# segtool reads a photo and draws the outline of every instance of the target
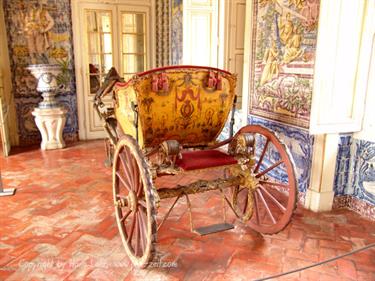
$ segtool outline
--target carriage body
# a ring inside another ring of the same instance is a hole
[[[258,125],[248,125],[243,127],[233,136],[235,101],[236,75],[216,68],[197,66],[176,66],[155,69],[136,75],[125,83],[114,70],[110,72],[103,86],[96,95],[95,108],[104,121],[104,126],[109,136],[109,156],[113,171],[113,188],[115,212],[120,234],[127,254],[136,267],[146,267],[153,256],[156,240],[156,233],[167,218],[178,200],[185,197],[189,209],[191,230],[202,235],[234,228],[224,219],[224,223],[198,229],[193,227],[189,195],[214,190],[220,190],[223,198],[237,218],[247,223],[255,230],[261,233],[272,234],[280,232],[288,225],[296,205],[297,191],[293,163],[287,148],[274,133]],[[154,183],[158,177],[186,173],[200,169],[219,169],[223,175],[213,180],[202,180],[170,188],[156,187]],[[174,203],[158,224],[156,214],[159,202],[166,198],[175,198]],[[216,141],[232,110],[231,131],[229,138],[220,142]],[[108,93],[112,93],[114,107],[106,109],[100,99]]]
[[[213,68],[185,67],[178,66],[158,69],[139,74],[126,83],[117,83],[114,87],[114,93],[116,102],[115,109],[115,115],[124,133],[132,136],[137,139],[141,148],[155,147],[166,140],[177,140],[182,146],[204,146],[215,141],[222,130],[232,107],[235,96],[236,76],[225,71]]]

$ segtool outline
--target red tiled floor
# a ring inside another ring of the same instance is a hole
[[[291,223],[284,231],[276,235],[259,235],[246,225],[236,221],[227,209],[228,220],[235,223],[235,230],[200,237],[190,232],[186,202],[182,199],[158,233],[157,256],[162,263],[155,263],[153,268],[142,270],[133,269],[124,251],[114,218],[111,181],[111,170],[103,166],[104,154],[102,141],[80,142],[62,150],[42,152],[36,147],[21,151],[6,159],[0,158],[1,170],[5,187],[17,187],[17,192],[14,197],[0,197],[0,280],[191,280],[250,280],[265,277],[312,264],[375,242],[375,224],[347,210],[341,210],[317,214],[298,207]],[[277,280],[375,280],[375,249],[371,248],[333,262],[279,278]],[[222,200],[217,191],[191,196],[195,226],[202,226],[222,221]],[[156,183],[163,186],[178,184],[215,175],[211,173],[193,173],[183,178],[166,178]],[[174,200],[162,201],[158,213],[158,219],[162,218]]]

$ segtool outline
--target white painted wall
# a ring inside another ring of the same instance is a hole
[[[375,35],[373,36],[372,53],[370,63],[371,63],[370,67],[370,71],[368,84],[366,96],[365,109],[362,130],[359,132],[354,134],[353,138],[370,141],[375,143]]]

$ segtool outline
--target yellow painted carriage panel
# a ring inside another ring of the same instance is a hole
[[[141,147],[154,147],[166,140],[174,139],[185,145],[195,146],[208,144],[217,138],[224,126],[232,106],[235,95],[236,76],[223,71],[195,68],[172,68],[159,70],[135,77],[126,84],[118,83],[115,89],[117,102],[116,111],[116,117],[125,133],[135,136],[135,129],[133,125],[134,115],[130,105],[132,101],[137,103],[139,112],[139,143]]]

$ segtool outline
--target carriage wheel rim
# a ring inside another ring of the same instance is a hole
[[[259,180],[259,184],[253,193],[254,207],[254,211],[251,218],[248,223],[252,229],[265,234],[274,234],[279,232],[287,226],[296,207],[297,193],[295,174],[293,164],[289,155],[289,150],[279,139],[276,135],[264,127],[257,125],[248,125],[240,130],[238,133],[254,133],[266,138],[263,149],[257,162],[254,166],[254,170],[252,171]],[[274,163],[267,168],[261,170],[260,165],[263,160],[262,157],[270,144],[274,145],[280,155],[281,161],[285,168],[288,179],[288,184],[268,180],[266,176],[269,172],[281,165],[281,163]],[[280,202],[278,197],[275,194],[275,188],[287,189],[288,193],[287,202]],[[282,214],[275,218],[275,211],[279,210]],[[265,223],[265,219],[271,220],[271,223]]]
[[[113,169],[113,190],[115,209],[115,214],[121,238],[125,249],[132,263],[137,267],[146,267],[153,255],[154,249],[156,222],[155,221],[155,206],[150,192],[151,184],[148,170],[144,168],[146,164],[134,139],[126,135],[118,142],[114,156]],[[124,167],[124,159],[133,164],[133,170]],[[120,187],[122,192],[127,191],[127,195],[120,193]],[[126,172],[131,177],[125,177]],[[122,199],[124,204],[119,203]],[[120,167],[122,167],[122,175]],[[138,179],[134,178],[138,175]],[[134,170],[135,168],[139,171]]]

